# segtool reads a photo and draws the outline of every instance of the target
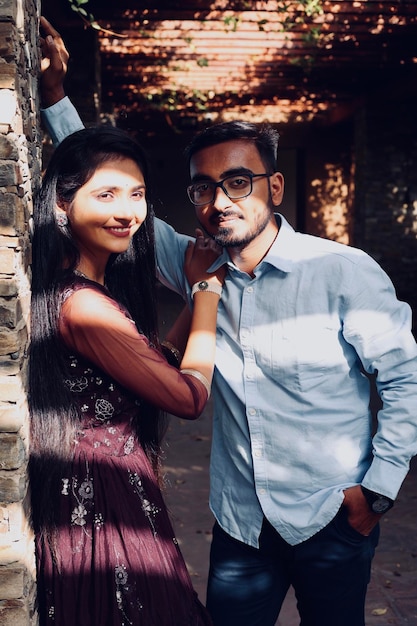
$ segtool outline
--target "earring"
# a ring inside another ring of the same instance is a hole
[[[66,214],[67,213],[60,212],[56,212],[56,217],[57,225],[61,228],[67,226],[68,222],[68,218]]]

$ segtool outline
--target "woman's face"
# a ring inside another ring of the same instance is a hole
[[[145,219],[147,212],[144,177],[138,166],[132,159],[122,158],[108,161],[100,166],[86,184],[78,190],[72,202],[65,208],[73,236],[79,247],[81,261],[91,264],[106,263],[111,253],[121,253],[126,251],[130,243],[131,239]]]

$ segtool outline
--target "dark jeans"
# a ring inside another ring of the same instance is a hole
[[[332,522],[321,531],[308,540],[296,546],[288,545],[265,519],[261,533],[259,550],[229,537],[216,522],[214,527],[207,598],[207,606],[215,626],[274,626],[290,585],[294,587],[302,626],[364,626],[364,609],[367,586],[370,579],[371,563],[379,537],[379,527],[375,528],[369,537],[363,537],[348,524],[346,511],[343,506]]]

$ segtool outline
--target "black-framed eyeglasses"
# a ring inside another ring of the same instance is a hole
[[[233,200],[245,198],[251,194],[253,189],[253,178],[269,177],[271,174],[264,173],[260,174],[246,173],[231,175],[218,182],[206,181],[197,182],[187,187],[187,193],[190,200],[195,206],[210,204],[215,198],[216,189],[220,187],[227,196]]]

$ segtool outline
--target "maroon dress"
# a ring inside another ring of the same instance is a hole
[[[207,395],[201,382],[169,366],[159,352],[150,347],[146,338],[139,334],[131,320],[99,286],[79,280],[68,293],[60,314],[60,328],[67,352],[70,374],[66,382],[83,417],[74,444],[72,469],[62,478],[56,548],[54,555],[46,541],[36,538],[38,592],[41,606],[45,607],[44,624],[58,626],[198,626],[211,624],[209,617],[197,598],[180,552],[154,472],[134,433],[131,420],[141,412],[141,399],[152,400],[171,413],[190,418],[196,417],[204,407]]]

